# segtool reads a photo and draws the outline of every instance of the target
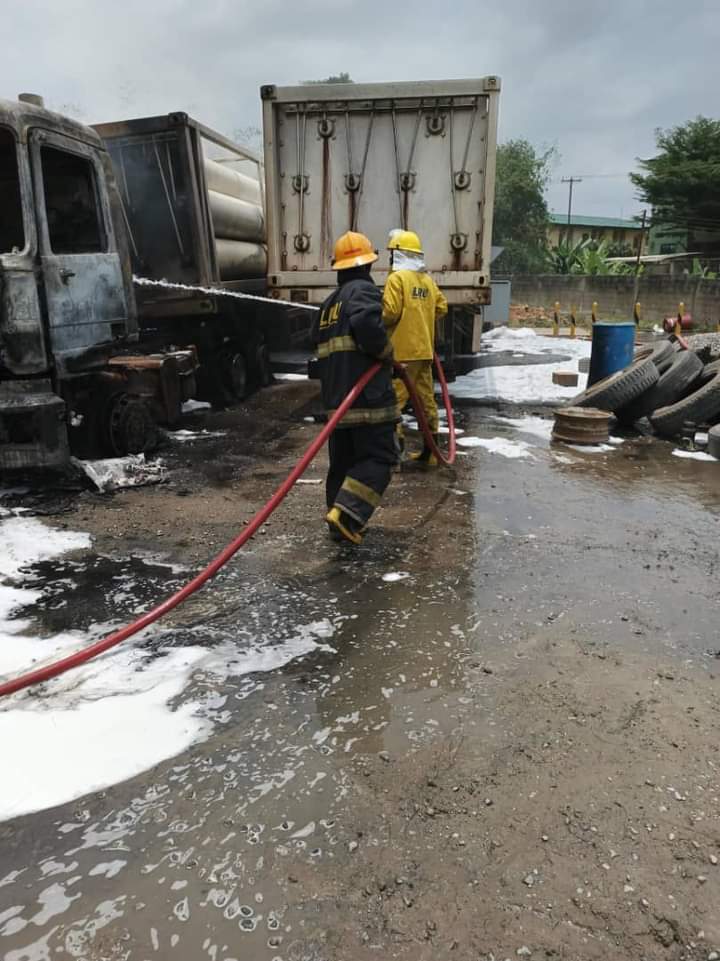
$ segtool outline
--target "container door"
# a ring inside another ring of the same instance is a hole
[[[32,140],[32,158],[36,195],[40,257],[45,289],[49,332],[53,351],[56,355],[79,352],[123,337],[126,333],[128,312],[120,259],[112,226],[103,169],[98,150],[68,138],[36,131]]]

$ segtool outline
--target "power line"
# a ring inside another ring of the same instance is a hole
[[[616,179],[630,177],[630,172],[625,172],[623,173],[616,173],[586,174],[581,175],[580,179]],[[552,180],[551,183],[557,184],[567,182],[566,177],[559,180]]]
[[[627,171],[622,173],[614,173],[586,174],[582,175],[584,179],[613,178],[620,178],[629,177],[631,172]]]

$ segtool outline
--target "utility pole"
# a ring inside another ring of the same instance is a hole
[[[646,225],[646,220],[647,212],[645,209],[642,214],[640,235],[637,252],[636,264],[635,271],[636,275],[639,273],[642,251],[644,240]]]
[[[569,189],[568,213],[567,222],[567,230],[566,243],[569,243],[570,239],[571,221],[572,207],[573,185],[576,183],[582,183],[582,178],[572,176],[568,178],[562,178],[560,183],[569,183]]]
[[[638,298],[639,284],[639,275],[641,264],[641,258],[645,234],[647,211],[643,210],[641,223],[641,227],[636,259],[633,294],[633,311],[635,316],[635,307]],[[636,317],[636,324],[638,322]]]

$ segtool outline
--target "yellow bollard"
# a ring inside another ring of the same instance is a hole
[[[716,324],[716,332],[719,333],[720,333],[720,319]]]
[[[576,337],[576,309],[573,304],[570,311],[570,337],[571,339]]]
[[[598,304],[597,302],[592,302],[591,315],[592,324],[595,324],[597,322]]]
[[[560,303],[556,302],[554,306],[552,336],[557,337],[559,334],[559,319]]]
[[[682,332],[682,319],[684,315],[685,311],[685,307],[684,302],[681,302],[678,307],[678,314],[676,320],[674,332],[675,336],[681,336]]]
[[[633,316],[636,326],[639,326],[641,318],[641,302],[636,302],[634,306]]]

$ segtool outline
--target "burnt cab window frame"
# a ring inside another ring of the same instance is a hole
[[[33,178],[35,190],[38,219],[38,233],[41,254],[49,256],[92,256],[116,252],[115,240],[109,212],[103,192],[98,188],[104,175],[98,148],[66,136],[36,129],[30,135]],[[92,171],[93,187],[101,243],[99,250],[60,252],[53,251],[48,225],[42,157],[42,150],[46,147],[78,157],[88,162]]]
[[[16,253],[9,251],[0,251],[0,260],[24,258],[35,253],[37,241],[32,205],[32,193],[29,158],[26,150],[22,149],[17,131],[11,126],[0,123],[0,130],[4,134],[8,134],[15,145],[24,233],[24,247]]]

